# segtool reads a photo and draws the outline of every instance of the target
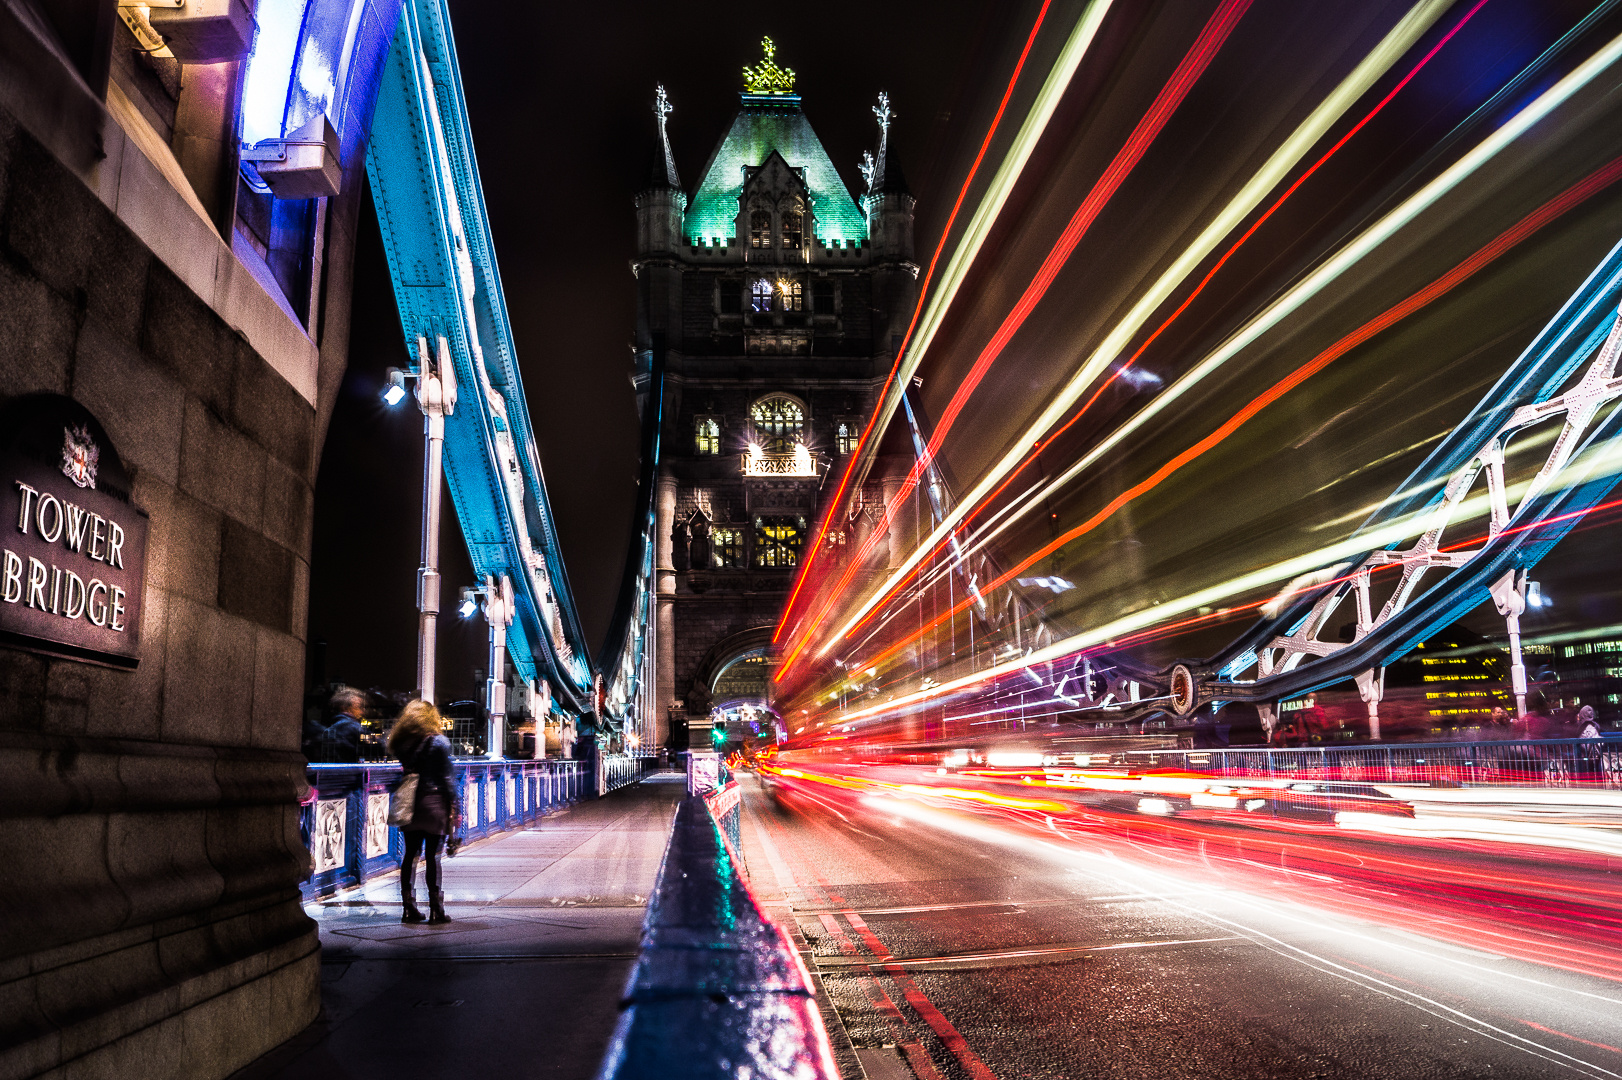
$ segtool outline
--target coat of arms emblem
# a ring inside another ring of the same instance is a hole
[[[99,450],[86,425],[64,428],[65,439],[62,453],[61,472],[79,488],[95,488]]]

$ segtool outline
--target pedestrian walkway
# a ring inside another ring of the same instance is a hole
[[[398,875],[387,875],[306,908],[319,923],[322,947],[322,1015],[304,1032],[237,1074],[233,1080],[306,1080],[311,1076],[405,1080],[488,1071],[511,1077],[590,1078],[599,1063],[618,1016],[618,1002],[637,951],[644,908],[665,849],[676,805],[685,793],[685,777],[677,773],[654,773],[605,797],[559,811],[534,826],[471,845],[443,864],[448,925],[401,925]]]

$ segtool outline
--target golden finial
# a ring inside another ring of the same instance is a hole
[[[753,68],[745,64],[743,70],[746,92],[753,94],[785,94],[792,93],[796,73],[791,69],[781,68],[774,62],[775,46],[769,36],[762,39],[764,58],[760,64]]]

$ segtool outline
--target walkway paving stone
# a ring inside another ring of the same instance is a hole
[[[641,922],[686,780],[680,773],[657,773],[611,794],[558,812],[532,827],[471,845],[444,863],[448,926],[401,925],[398,875],[390,874],[306,908],[320,926],[323,949],[323,1006],[321,1016],[305,1031],[236,1075],[233,1080],[305,1080],[309,1077],[407,1080],[494,1070],[504,1077],[589,1078],[594,1074],[618,1016],[618,1001],[637,950]]]

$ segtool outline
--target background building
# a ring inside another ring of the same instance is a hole
[[[690,196],[678,179],[665,130],[666,105],[661,87],[656,114],[661,138],[647,185],[638,198],[636,373],[640,408],[662,408],[661,469],[657,485],[659,701],[667,710],[659,739],[684,745],[683,724],[707,724],[718,685],[745,684],[737,665],[759,667],[831,485],[826,480],[847,462],[899,348],[915,303],[917,267],[912,261],[913,198],[888,150],[888,108],[881,109],[878,157],[863,169],[869,186],[859,200],[853,197],[820,143],[792,87],[792,75],[774,67],[768,42],[767,59],[753,72],[735,117]],[[884,494],[884,482],[874,479],[861,502],[873,509]],[[647,401],[656,375],[662,375],[663,402]],[[829,543],[849,538],[843,529],[832,529]]]

